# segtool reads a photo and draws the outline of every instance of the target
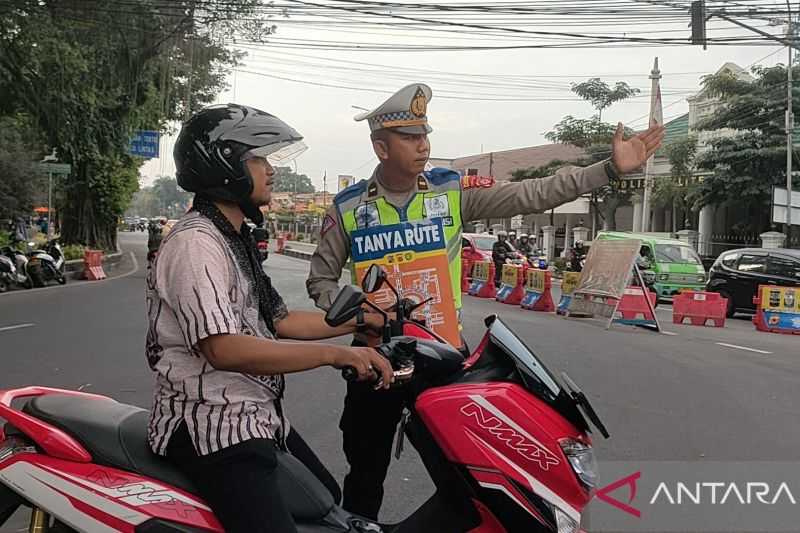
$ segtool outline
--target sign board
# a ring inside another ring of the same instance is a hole
[[[774,187],[772,201],[772,221],[775,223],[781,223],[785,224],[787,220],[788,194],[787,188],[782,188]],[[792,225],[796,225],[800,224],[800,191],[792,190],[792,217]]]
[[[130,143],[129,152],[131,155],[145,158],[159,158],[160,133],[157,131],[141,130],[134,133]]]
[[[489,277],[490,262],[474,262],[472,269],[472,278],[484,281],[488,281]]]
[[[564,272],[562,282],[561,291],[562,295],[572,295],[580,280],[581,276],[581,272]]]
[[[351,235],[351,255],[355,268],[355,277],[359,286],[369,266],[378,263],[385,271],[388,279],[398,292],[401,298],[408,298],[418,302],[429,301],[414,313],[413,317],[422,321],[454,346],[461,346],[458,315],[455,308],[454,289],[450,275],[446,242],[442,217],[418,222],[402,222],[397,224],[369,226],[353,231]],[[368,295],[369,300],[382,309],[387,309],[396,302],[390,288],[385,288]]]
[[[338,175],[338,191],[344,190],[355,182],[354,176],[349,175]]]
[[[518,215],[511,218],[511,228],[515,230],[520,230],[518,229],[522,228],[523,222],[523,217],[522,215]]]
[[[38,165],[39,169],[45,173],[51,174],[62,175],[69,175],[71,172],[71,165],[63,163],[39,163]]]
[[[635,259],[639,253],[641,241],[637,239],[625,239],[621,240],[595,240],[590,248],[578,285],[574,290],[573,296],[569,309],[569,316],[596,315],[609,318],[609,324],[630,280]]]
[[[534,269],[529,269],[526,273],[526,281],[525,288],[532,291],[541,293],[545,291],[546,274],[546,270]]]
[[[517,285],[518,275],[518,271],[523,267],[515,265],[504,264],[502,267],[502,274],[501,279],[503,285],[514,287]]]

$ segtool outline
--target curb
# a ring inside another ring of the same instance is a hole
[[[65,276],[71,280],[84,280],[84,259],[75,259],[65,262]],[[103,267],[112,270],[121,262],[124,256],[124,252],[117,246],[117,252],[103,256]]]

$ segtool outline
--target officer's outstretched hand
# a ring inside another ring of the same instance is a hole
[[[664,137],[664,127],[654,124],[647,130],[625,140],[623,135],[624,129],[622,123],[618,123],[617,129],[612,141],[612,160],[617,169],[622,173],[629,173],[640,169],[654,152],[660,147]]]
[[[331,365],[339,369],[349,366],[354,368],[357,372],[359,381],[375,381],[379,378],[382,378],[382,387],[386,389],[390,387],[394,380],[393,370],[388,360],[377,352],[374,348],[366,347],[355,347],[337,346]]]

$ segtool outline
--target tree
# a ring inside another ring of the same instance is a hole
[[[309,193],[315,192],[315,188],[310,178],[304,174],[297,174],[289,167],[276,167],[273,179],[273,190],[276,192],[286,192]]]
[[[95,247],[113,248],[116,238],[116,222],[129,203],[138,186],[138,168],[143,161],[126,153],[131,133],[139,129],[166,130],[170,121],[180,119],[210,101],[223,86],[225,70],[237,61],[238,56],[225,48],[222,39],[242,29],[258,36],[266,30],[252,17],[246,16],[257,6],[257,0],[232,0],[226,4],[180,0],[165,3],[154,0],[131,0],[123,4],[99,3],[90,9],[84,0],[21,0],[0,8],[0,114],[23,112],[29,114],[45,135],[48,146],[55,148],[62,161],[72,164],[73,174],[63,182],[62,239],[67,243],[80,243]]]
[[[591,78],[585,82],[571,84],[571,90],[576,94],[585,100],[590,102],[594,108],[598,111],[597,120],[599,124],[602,120],[602,114],[603,110],[609,107],[614,103],[627,99],[640,93],[640,89],[630,87],[626,82],[618,81],[613,89],[599,78]]]
[[[156,179],[152,186],[152,192],[159,214],[171,218],[175,218],[185,212],[188,207],[193,195],[185,191],[179,187],[175,178],[163,176]]]
[[[784,115],[786,107],[786,69],[783,65],[769,68],[753,67],[754,81],[743,80],[728,71],[704,77],[703,84],[705,93],[720,100],[720,107],[698,125],[697,130],[710,132],[727,129],[727,134],[715,136],[705,142],[705,148],[697,156],[697,168],[711,172],[698,186],[693,196],[698,207],[709,205],[729,206],[739,210],[744,214],[734,228],[740,231],[759,232],[770,228],[770,195],[773,186],[786,186],[786,138],[784,128]],[[800,91],[793,89],[793,106],[800,106]],[[793,75],[800,73],[800,69],[793,67]]]
[[[617,126],[601,121],[602,111],[617,102],[638,94],[639,90],[631,87],[625,82],[617,82],[613,88],[598,78],[592,78],[583,83],[572,84],[571,91],[590,102],[598,113],[590,119],[577,119],[570,115],[565,116],[551,131],[545,134],[545,138],[553,142],[573,145],[585,148],[587,154],[578,163],[584,165],[601,161],[611,155],[611,141]],[[618,207],[629,199],[630,193],[618,190],[618,184],[610,184],[592,193],[592,202],[598,207],[602,217],[604,229],[612,230],[616,229],[615,213]],[[632,131],[626,129],[626,135],[631,135]]]
[[[41,140],[27,117],[23,116],[0,117],[0,221],[30,215],[34,206],[35,193],[41,190],[44,183],[42,173],[36,167],[36,163],[42,159],[43,155]]]
[[[655,180],[652,191],[653,204],[665,207],[672,206],[672,216],[673,232],[677,230],[677,214],[678,210],[685,213],[694,207],[693,203],[698,189],[698,184],[695,174],[695,160],[698,146],[696,137],[690,136],[665,146],[665,151],[671,166],[671,177],[665,177]]]

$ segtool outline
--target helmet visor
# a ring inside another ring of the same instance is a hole
[[[272,144],[260,147],[254,148],[244,153],[241,159],[243,161],[258,157],[266,159],[272,167],[283,166],[294,160],[308,148],[304,142],[300,141],[287,141],[280,143]]]

